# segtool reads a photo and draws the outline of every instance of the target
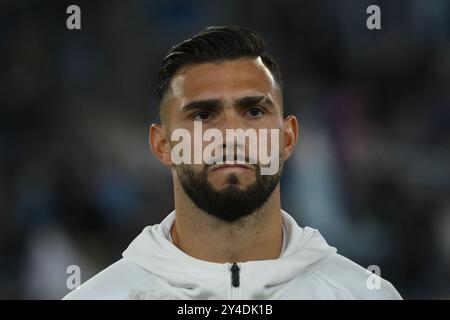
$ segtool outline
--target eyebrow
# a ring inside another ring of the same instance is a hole
[[[219,99],[207,99],[205,100],[195,100],[190,102],[181,108],[181,111],[190,112],[188,111],[196,110],[215,111],[223,106],[224,104],[223,100]],[[264,105],[268,107],[274,107],[274,102],[268,97],[263,95],[261,96],[247,96],[240,98],[234,100],[234,105],[241,108],[247,108],[253,106],[257,104]]]
[[[237,99],[234,102],[236,106],[242,107],[244,108],[254,106],[258,104],[260,105],[264,105],[270,107],[274,107],[274,103],[273,102],[269,97],[263,95],[261,96],[248,96]]]
[[[181,111],[185,111],[186,112],[194,110],[214,111],[218,109],[223,106],[223,101],[219,99],[208,99],[206,100],[195,100],[190,102],[181,108]]]

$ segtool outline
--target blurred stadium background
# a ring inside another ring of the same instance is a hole
[[[316,1],[186,1],[180,0],[88,1],[51,1],[1,0],[0,5],[0,299],[60,299],[66,292],[67,265],[79,265],[83,282],[119,258],[130,241],[147,225],[160,222],[173,208],[170,173],[152,157],[147,142],[148,126],[159,119],[155,93],[156,73],[163,56],[171,46],[210,25],[243,25],[263,34],[272,55],[279,61],[284,78],[285,111],[299,117],[301,127],[299,144],[295,155],[287,164],[282,183],[283,206],[300,224],[318,228],[329,242],[342,253],[365,267],[379,265],[382,276],[393,283],[405,299],[450,299],[450,2],[445,0],[353,1],[320,0]],[[66,8],[70,3],[81,6],[82,31],[69,31],[66,27]],[[366,28],[366,7],[371,4],[380,5],[382,15],[382,30],[371,31]]]

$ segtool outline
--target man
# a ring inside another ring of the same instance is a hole
[[[283,117],[282,85],[280,72],[276,63],[265,51],[263,40],[255,32],[239,27],[211,27],[171,49],[163,61],[159,79],[160,114],[161,124],[155,124],[150,127],[149,141],[152,151],[162,163],[170,168],[173,178],[175,209],[160,224],[146,227],[123,254],[123,258],[100,273],[66,296],[65,299],[400,299],[401,297],[391,284],[336,253],[336,249],[328,245],[316,229],[300,227],[290,215],[281,209],[279,181],[284,161],[291,156],[298,137],[298,123],[294,116]],[[231,162],[209,161],[203,152],[202,162],[179,161],[173,153],[180,143],[174,136],[174,132],[181,128],[185,134],[183,140],[193,137],[198,147],[189,147],[178,155],[184,157],[208,145],[195,131],[200,123],[202,129],[222,133],[232,129],[253,129],[264,134],[259,136],[260,141],[270,141],[271,147],[277,146],[271,157],[272,162],[280,161],[274,173],[262,174],[267,165],[259,161],[251,162],[249,145],[218,138],[215,151],[211,156],[222,161],[232,151]],[[262,139],[268,131],[276,134],[276,139]],[[380,285],[374,287],[370,285],[374,276]]]

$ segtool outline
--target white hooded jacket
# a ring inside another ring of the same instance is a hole
[[[283,249],[279,259],[252,261],[238,263],[233,267],[232,263],[213,263],[194,258],[185,253],[173,244],[170,235],[170,230],[175,218],[175,211],[167,216],[160,224],[146,227],[143,231],[129,246],[123,254],[123,258],[110,266],[65,296],[64,299],[401,299],[400,295],[388,281],[378,278],[373,274],[355,263],[336,253],[336,249],[328,245],[318,231],[309,227],[301,228],[288,213],[282,210],[283,224]],[[377,282],[379,285],[369,285]]]

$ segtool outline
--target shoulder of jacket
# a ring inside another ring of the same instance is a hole
[[[157,281],[156,276],[135,264],[124,259],[120,259],[100,272],[66,295],[63,299],[66,300],[75,300],[126,299],[140,298],[135,296],[136,289],[145,286],[157,285]]]
[[[338,292],[344,299],[401,299],[401,296],[390,282],[378,276],[342,255],[335,253],[311,265],[306,271],[308,273],[318,281]]]

